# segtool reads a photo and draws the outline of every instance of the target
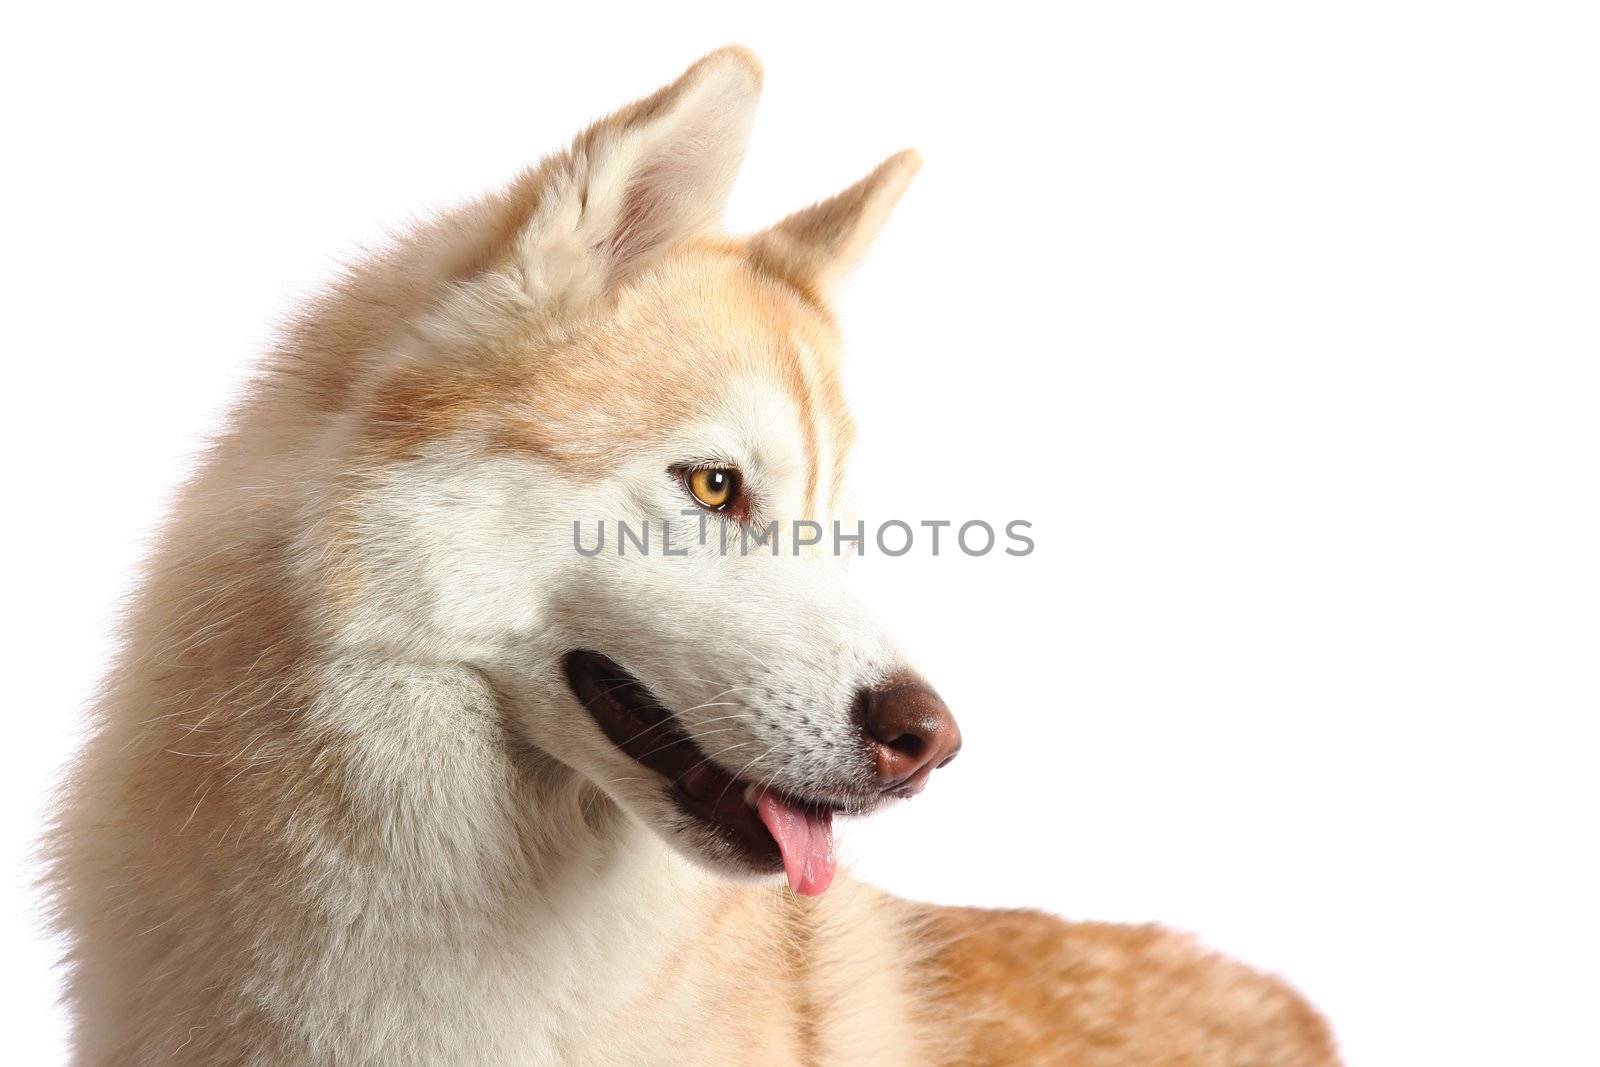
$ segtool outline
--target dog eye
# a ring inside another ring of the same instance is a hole
[[[737,499],[740,486],[740,476],[738,470],[722,467],[689,469],[683,476],[689,492],[700,505],[712,511],[721,511],[727,508]]]

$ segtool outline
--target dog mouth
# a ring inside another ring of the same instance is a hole
[[[726,845],[748,867],[760,873],[785,872],[792,890],[808,897],[824,892],[837,870],[832,823],[835,813],[860,813],[868,805],[811,797],[801,797],[763,786],[728,772],[699,746],[649,688],[606,655],[580,649],[565,656],[563,667],[570,688],[613,745],[641,766],[667,780],[676,808]]]

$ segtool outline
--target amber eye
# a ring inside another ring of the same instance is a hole
[[[685,482],[691,494],[700,505],[710,510],[719,511],[726,508],[737,499],[740,483],[739,471],[729,468],[713,467],[709,468],[695,468],[685,472]]]

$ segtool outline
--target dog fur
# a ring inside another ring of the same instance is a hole
[[[49,846],[53,900],[70,949],[67,988],[78,1064],[1011,1064],[1333,1065],[1336,1055],[1322,1020],[1289,988],[1157,928],[1070,924],[1036,913],[946,909],[899,901],[842,876],[824,896],[804,899],[748,871],[672,807],[662,785],[610,744],[574,699],[558,667],[565,650],[593,646],[629,665],[728,770],[798,793],[860,778],[861,753],[848,711],[854,691],[909,666],[882,625],[845,590],[842,561],[822,552],[739,558],[583,557],[571,550],[572,522],[602,517],[690,523],[673,462],[737,462],[767,515],[828,520],[851,514],[844,474],[853,431],[839,384],[839,341],[826,294],[877,231],[918,165],[914,153],[895,155],[853,188],[745,240],[720,232],[720,211],[740,159],[762,75],[751,54],[728,48],[705,57],[672,85],[604,120],[505,190],[420,226],[350,272],[292,328],[177,503],[125,622],[125,646],[94,709],[93,735],[71,771]]]

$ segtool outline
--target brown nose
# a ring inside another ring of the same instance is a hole
[[[859,693],[856,701],[863,714],[861,719],[882,790],[908,795],[921,791],[932,771],[951,762],[961,746],[960,730],[945,703],[925,681],[913,674],[903,672]]]

